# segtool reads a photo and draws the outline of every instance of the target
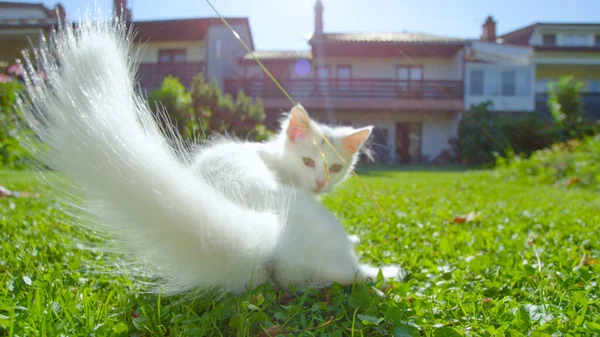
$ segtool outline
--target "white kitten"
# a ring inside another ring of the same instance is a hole
[[[238,292],[271,279],[282,287],[292,283],[300,287],[317,286],[334,282],[345,284],[375,276],[379,270],[359,263],[350,240],[339,221],[307,192],[322,178],[318,155],[307,147],[292,148],[307,139],[303,133],[293,128],[287,134],[292,141],[282,151],[258,151],[236,152],[238,156],[219,161],[213,167],[196,158],[196,171],[179,159],[159,131],[146,104],[135,92],[133,79],[139,56],[132,53],[131,37],[122,23],[101,21],[101,13],[93,20],[82,20],[76,28],[65,23],[47,45],[43,44],[36,61],[41,64],[49,80],[45,82],[37,76],[29,60],[26,77],[27,101],[21,104],[30,126],[49,149],[49,153],[40,153],[38,157],[70,179],[85,202],[84,210],[95,217],[98,227],[112,234],[141,260],[154,266],[155,270],[165,281],[165,291],[174,292],[215,289]],[[295,160],[294,167],[306,157],[315,160],[315,171],[304,170],[288,177],[291,183],[306,187],[302,190],[277,182],[280,178],[268,166],[286,162],[272,159],[279,155]],[[386,276],[397,277],[400,269],[392,265],[382,270]],[[200,157],[210,152],[210,147],[200,153]],[[346,173],[341,171],[334,179],[340,179]],[[344,140],[336,146],[344,150]]]
[[[273,139],[265,143],[241,142],[229,139],[220,139],[214,142],[210,146],[202,148],[194,161],[193,168],[199,172],[208,169],[216,163],[222,160],[228,162],[230,157],[243,156],[249,152],[256,153],[276,175],[279,182],[303,189],[314,194],[330,192],[337,185],[346,179],[356,163],[364,143],[371,134],[372,126],[356,129],[344,126],[330,126],[313,121],[299,103],[280,123],[280,131]],[[323,136],[327,138],[333,149],[323,140]],[[328,177],[325,171],[324,160],[327,165]]]

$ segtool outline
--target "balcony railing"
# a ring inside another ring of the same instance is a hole
[[[600,120],[600,93],[581,93],[580,98],[583,104],[583,109],[585,113],[585,117],[589,120],[597,121]],[[547,104],[548,99],[548,95],[544,93],[537,93],[536,96],[536,109],[538,116],[542,119],[547,120],[551,120],[552,116],[549,108]]]
[[[205,62],[186,62],[184,63],[141,63],[139,69],[139,77],[142,88],[147,89],[155,89],[160,87],[164,78],[170,75],[177,77],[185,87],[190,85],[194,76],[205,71]]]
[[[297,98],[320,98],[324,97],[337,98],[385,98],[408,99],[431,99],[438,100],[463,98],[463,81],[435,80],[411,81],[374,79],[356,79],[346,80],[336,79],[324,80],[302,79],[294,79],[292,80],[285,80],[281,83],[287,92]],[[225,91],[234,95],[241,89],[249,96],[265,98],[281,98],[285,97],[278,87],[270,80],[227,79],[225,83]]]

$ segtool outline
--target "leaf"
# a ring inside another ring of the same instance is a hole
[[[373,324],[377,325],[383,321],[385,319],[383,318],[378,318],[371,316],[364,315],[358,314],[357,317],[361,320],[363,324],[368,325]]]
[[[461,215],[453,218],[453,223],[457,224],[461,224],[470,222],[476,220],[479,216],[479,214],[473,211],[472,211],[466,215]]]
[[[590,257],[586,252],[582,258],[579,264],[579,266],[589,266],[594,264],[598,264],[598,260],[597,259]]]
[[[580,179],[576,177],[574,178],[572,178],[567,181],[566,186],[567,187],[569,187],[580,182]]]
[[[392,330],[393,332],[392,333],[394,337],[410,337],[419,336],[419,330],[416,328],[407,324],[402,324],[398,326],[397,326]]]
[[[442,328],[437,328],[434,333],[434,337],[462,337],[462,335],[452,327],[440,327]]]
[[[277,336],[277,335],[285,333],[285,327],[282,325],[275,325],[268,328],[261,332],[258,336],[261,337],[270,337]]]
[[[600,324],[592,322],[585,322],[584,324],[586,328],[591,330],[592,331],[596,332],[600,332]]]
[[[112,331],[114,332],[115,336],[128,336],[128,332],[129,332],[128,328],[126,324],[122,322],[120,322],[118,323],[112,327]]]

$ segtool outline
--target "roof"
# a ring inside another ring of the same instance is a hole
[[[10,19],[0,20],[0,29],[8,28],[6,29],[15,28],[39,28],[50,27],[54,26],[58,24],[58,20],[53,18],[45,18],[43,19]]]
[[[271,60],[275,60],[279,61],[289,60],[291,61],[301,59],[311,59],[313,54],[309,51],[255,51],[253,53],[256,58],[266,61]],[[243,60],[254,60],[254,57],[249,53],[243,56]]]
[[[365,33],[328,33],[318,36],[319,40],[324,42],[343,43],[437,43],[461,43],[465,41],[464,39],[422,33],[400,32],[381,33],[371,32]],[[311,40],[318,37],[317,36],[313,36]]]
[[[564,28],[576,27],[595,26],[600,29],[600,22],[594,23],[571,23],[549,22],[538,22],[532,24],[508,33],[499,36],[503,41],[503,43],[507,43],[521,45],[529,45],[529,40],[534,31],[538,28],[546,26],[552,26]]]
[[[136,34],[136,39],[145,42],[149,40],[156,41],[187,41],[204,39],[210,27],[217,25],[224,25],[220,18],[209,17],[211,18],[199,18],[183,19],[167,20],[145,21],[134,21],[132,24]],[[250,48],[254,50],[254,46],[248,18],[224,18],[231,25],[245,25],[248,30],[250,38]]]
[[[47,10],[43,3],[25,3],[21,2],[5,1],[0,1],[0,8],[41,8],[39,9]]]

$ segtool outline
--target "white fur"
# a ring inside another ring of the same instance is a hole
[[[121,23],[88,20],[80,22],[74,30],[69,24],[61,28],[48,45],[42,45],[39,59],[49,79],[47,84],[37,77],[29,61],[26,80],[28,99],[21,103],[29,124],[50,150],[39,158],[69,178],[85,201],[85,212],[94,216],[99,227],[127,244],[127,248],[141,260],[152,264],[171,292],[218,289],[224,291],[238,292],[270,280],[269,266],[274,266],[275,281],[278,285],[315,286],[336,282],[349,285],[356,278],[374,277],[380,269],[360,264],[353,250],[353,245],[339,221],[307,192],[279,182],[281,178],[270,169],[269,165],[288,165],[285,151],[282,160],[271,161],[269,156],[281,155],[260,144],[240,144],[256,151],[233,151],[236,156],[223,155],[219,161],[202,161],[202,156],[210,157],[211,151],[227,152],[227,143],[220,148],[208,146],[200,152],[193,167],[187,165],[166,142],[157,127],[146,104],[134,91],[134,74],[139,56],[131,52],[132,37]],[[390,277],[398,277],[399,269],[393,266],[383,270]],[[298,166],[297,162],[289,164],[288,170]],[[291,183],[305,184],[301,178]],[[302,151],[311,151],[307,146]]]

